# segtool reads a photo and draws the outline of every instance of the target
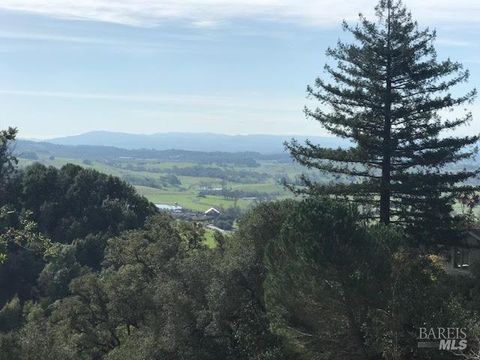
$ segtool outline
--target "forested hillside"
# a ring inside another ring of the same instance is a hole
[[[476,332],[480,273],[475,270],[472,277],[455,279],[446,275],[434,257],[420,255],[406,242],[401,232],[382,226],[366,226],[354,208],[324,200],[287,201],[266,203],[246,213],[233,236],[215,235],[213,247],[205,245],[202,228],[190,223],[175,221],[167,215],[155,214],[148,203],[136,195],[129,186],[113,178],[75,166],[67,166],[59,170],[36,165],[19,172],[11,173],[8,185],[22,195],[2,202],[2,233],[4,259],[0,267],[2,283],[2,308],[0,312],[0,359],[188,359],[197,360],[256,359],[365,359],[395,356],[424,359],[450,359],[449,354],[439,357],[436,351],[416,349],[415,329],[427,323],[432,326],[454,323]],[[58,213],[45,212],[53,203],[60,205]]]

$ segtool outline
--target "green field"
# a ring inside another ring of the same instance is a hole
[[[279,179],[285,177],[294,178],[302,173],[302,168],[292,164],[278,163],[274,161],[260,161],[256,167],[210,164],[199,164],[191,162],[166,162],[125,159],[116,159],[113,164],[106,161],[83,160],[63,157],[49,157],[40,155],[37,160],[32,160],[20,158],[20,166],[27,166],[36,161],[48,166],[60,167],[68,163],[72,163],[87,168],[91,168],[107,174],[117,176],[132,184],[140,194],[144,196],[153,203],[170,205],[177,204],[185,208],[198,211],[204,211],[211,207],[223,208],[238,207],[245,209],[261,200],[283,198],[291,196],[290,192],[281,185]],[[205,168],[222,171],[227,175],[228,180],[217,176],[195,176],[175,175],[180,184],[159,184],[170,174],[182,171],[178,169],[192,169],[196,167]],[[214,191],[221,189],[227,189],[237,193],[235,197],[224,196],[218,190],[218,194],[200,194],[205,188]],[[254,176],[258,175],[261,180],[257,181],[238,179],[235,175],[242,172]],[[150,185],[149,182],[154,182],[155,186]]]
[[[235,207],[245,210],[259,201],[281,199],[292,197],[291,193],[278,180],[287,177],[291,181],[307,170],[297,164],[273,161],[257,161],[257,166],[235,166],[231,164],[199,163],[189,161],[181,162],[138,159],[126,159],[118,158],[107,161],[60,157],[52,157],[39,154],[36,160],[27,159],[20,157],[20,166],[26,166],[36,162],[49,166],[60,167],[66,164],[71,163],[119,177],[132,184],[139,193],[150,201],[156,204],[180,205],[184,208],[202,212],[212,207],[225,209]],[[196,176],[185,175],[184,171],[194,169],[209,169],[215,175],[216,170],[221,171],[224,176],[205,176],[204,172]],[[174,184],[164,183],[166,177],[174,174],[178,183]],[[237,194],[233,197],[219,191],[215,193],[215,189],[226,189]],[[457,203],[454,207],[456,212],[462,213],[461,205]],[[234,176],[243,172],[251,176],[245,178]],[[480,215],[480,210],[477,206],[474,211],[476,215]],[[258,180],[252,181],[253,175],[259,175]],[[324,181],[325,177],[316,177],[317,180]],[[211,189],[208,194],[202,193],[206,189]]]
[[[226,199],[219,196],[213,196],[199,197],[193,190],[189,191],[181,191],[165,190],[142,186],[135,186],[138,192],[154,203],[167,204],[173,205],[178,204],[183,207],[186,208],[199,211],[204,211],[211,207],[221,207],[226,208],[234,206],[235,204],[234,200]],[[237,206],[245,209],[255,201],[240,199],[237,202]]]

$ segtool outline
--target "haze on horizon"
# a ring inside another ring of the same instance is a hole
[[[346,4],[339,4],[332,0],[311,1],[303,0],[190,0],[182,1],[86,0],[76,4],[62,0],[5,0],[0,3],[0,103],[3,115],[0,121],[0,127],[17,126],[20,130],[20,137],[41,139],[78,134],[98,130],[145,134],[175,132],[190,132],[236,134],[326,135],[319,125],[304,118],[305,89],[322,71],[325,60],[324,53],[328,46],[334,46],[338,38],[346,39],[341,29],[341,20],[355,21],[359,11],[370,15],[377,0],[362,0]],[[437,48],[440,58],[450,57],[463,63],[471,72],[471,79],[460,91],[480,86],[480,46],[477,40],[480,34],[480,3],[473,0],[450,1],[446,0],[405,0],[420,25],[436,28],[438,33]],[[461,131],[468,133],[480,131],[480,107],[477,102],[472,108],[474,119],[470,127]]]

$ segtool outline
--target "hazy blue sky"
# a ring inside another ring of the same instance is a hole
[[[20,128],[22,137],[41,138],[79,133],[94,130],[109,130],[140,133],[169,132],[210,132],[234,134],[262,133],[281,134],[325,134],[319,125],[304,118],[302,109],[305,104],[305,88],[322,72],[325,49],[344,36],[339,25],[342,19],[355,20],[359,10],[370,15],[376,0],[343,1],[323,0],[80,0],[0,0],[0,129],[12,124]],[[471,71],[470,87],[480,87],[480,0],[411,0],[406,2],[422,25],[436,28],[438,32],[437,46],[440,57],[451,57],[464,63]],[[478,104],[473,107],[475,119],[470,128],[462,132],[480,131],[480,108]]]

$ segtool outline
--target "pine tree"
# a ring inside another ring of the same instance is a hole
[[[295,141],[286,144],[295,160],[304,165],[347,180],[328,184],[315,183],[303,175],[304,187],[294,189],[299,192],[339,197],[357,202],[365,208],[370,208],[369,216],[385,224],[394,223],[403,224],[420,238],[427,236],[434,241],[433,231],[447,236],[445,231],[453,228],[460,218],[452,215],[454,201],[459,192],[474,189],[465,182],[479,173],[477,169],[459,169],[458,163],[472,158],[476,153],[475,145],[480,136],[457,136],[446,133],[468,123],[473,117],[465,108],[460,113],[454,109],[470,104],[475,98],[476,90],[472,90],[463,95],[455,96],[449,90],[469,79],[469,73],[460,63],[449,60],[439,61],[434,46],[436,32],[429,29],[421,30],[400,0],[381,0],[376,8],[377,21],[370,21],[361,14],[358,25],[343,24],[344,30],[352,34],[354,41],[350,44],[339,42],[336,47],[327,50],[327,55],[335,64],[325,66],[326,79],[317,78],[314,87],[308,87],[307,91],[310,97],[319,101],[322,105],[315,110],[305,109],[306,115],[320,122],[323,127],[333,135],[351,140],[353,146],[347,149],[330,149],[308,142],[302,145]]]

